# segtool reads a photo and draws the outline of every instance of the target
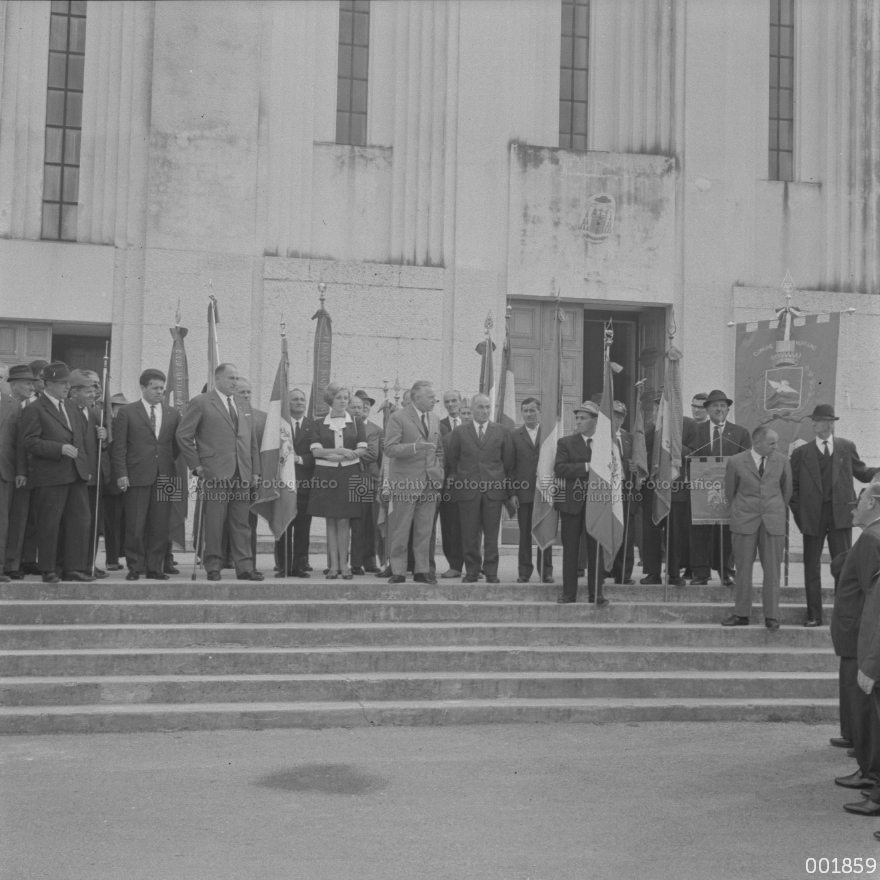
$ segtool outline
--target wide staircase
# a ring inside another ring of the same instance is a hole
[[[751,627],[722,628],[718,622],[731,612],[731,590],[720,586],[669,588],[666,602],[663,587],[606,587],[610,606],[555,605],[558,587],[540,584],[391,584],[375,579],[325,581],[319,574],[306,582],[268,579],[262,583],[173,579],[168,582],[108,580],[87,584],[44,585],[33,579],[0,585],[0,734],[65,732],[441,724],[495,722],[715,720],[833,721],[837,716],[837,665],[827,628],[803,629],[803,587],[782,588],[781,629],[773,634],[763,626],[757,589]],[[823,596],[830,614],[831,594]]]

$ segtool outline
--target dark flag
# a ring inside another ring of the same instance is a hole
[[[173,341],[166,387],[166,403],[183,415],[189,402],[189,385],[188,366],[184,343],[184,339],[188,329],[179,325],[180,315],[178,310],[176,317],[177,324],[170,329]],[[179,498],[173,501],[169,535],[175,548],[182,551],[186,549],[185,536],[185,529],[188,512],[188,478],[186,465],[182,455],[175,460],[176,484],[182,488]]]
[[[322,291],[320,298],[321,305],[316,313],[312,316],[312,320],[317,320],[314,343],[313,362],[313,378],[308,410],[309,418],[314,419],[325,416],[329,410],[329,406],[323,401],[323,391],[330,382],[332,342],[332,319],[324,307],[325,298]]]

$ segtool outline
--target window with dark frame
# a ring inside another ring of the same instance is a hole
[[[41,238],[46,239],[76,241],[82,114],[86,21],[86,0],[52,0],[49,37],[48,79]]]
[[[340,22],[339,35],[336,140],[338,144],[365,145],[366,141],[370,0],[340,0]]]
[[[770,180],[793,181],[794,85],[794,0],[770,0],[770,60],[769,83],[769,157],[768,176]]]
[[[590,9],[589,0],[562,0],[559,144],[560,148],[587,151],[587,101],[589,42],[589,25]]]

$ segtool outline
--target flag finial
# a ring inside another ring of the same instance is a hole
[[[675,320],[674,309],[671,309],[670,314],[670,320],[668,326],[667,331],[670,341],[673,341],[677,331],[677,325]]]
[[[280,322],[280,326],[281,336],[284,337],[286,336],[286,325],[284,321],[283,313],[282,312]]]
[[[175,317],[175,326],[180,327],[181,316],[180,307],[180,297],[178,297],[177,307]]]
[[[324,308],[325,298],[325,294],[327,286],[325,282],[320,281],[317,286],[318,287],[320,304],[322,309]]]
[[[488,336],[493,328],[494,324],[492,316],[492,310],[490,309],[485,320],[484,324],[486,335]]]

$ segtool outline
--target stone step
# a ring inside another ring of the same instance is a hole
[[[0,707],[0,734],[166,731],[219,729],[318,728],[384,725],[439,725],[452,724],[568,722],[599,723],[639,723],[655,721],[794,721],[809,723],[830,723],[837,720],[838,698],[796,699],[721,699],[715,698],[699,699],[537,699],[424,701],[308,703],[163,704],[36,707]]]
[[[838,660],[825,644],[809,647],[738,646],[720,647],[623,647],[615,645],[575,646],[410,647],[406,646],[313,648],[200,648],[192,647],[132,650],[84,650],[0,651],[0,677],[43,676],[235,675],[329,674],[408,671],[483,672],[578,672],[697,671],[837,673]]]
[[[46,706],[50,705],[220,703],[462,700],[527,699],[651,699],[712,698],[722,689],[728,699],[833,698],[837,692],[837,673],[763,672],[672,672],[484,673],[427,672],[355,673],[338,675],[110,676],[71,679],[60,677],[0,678],[0,706]]]
[[[404,622],[545,623],[597,620],[614,623],[657,622],[718,623],[732,612],[732,603],[642,602],[614,602],[598,608],[587,602],[559,606],[555,602],[431,601],[412,600],[399,602],[348,600],[311,601],[289,600],[259,601],[235,600],[171,601],[109,600],[100,602],[55,600],[25,601],[8,600],[2,604],[2,619],[7,626],[61,625],[228,623],[242,624],[297,623],[328,621],[360,623]],[[780,605],[779,622],[785,625],[802,624],[804,616],[803,606]],[[755,622],[761,623],[760,606],[755,605],[751,614]]]
[[[610,623],[600,610],[578,621],[481,623],[462,622],[340,623],[270,623],[245,625],[237,623],[92,625],[38,625],[0,626],[0,642],[6,650],[143,649],[206,646],[276,647],[383,646],[484,646],[587,645],[707,647],[732,646],[791,647],[832,649],[828,626],[808,630],[796,624],[771,633],[763,625],[729,628],[720,627],[717,622],[703,624],[683,623]]]
[[[0,584],[0,601],[58,601],[151,600],[155,601],[232,600],[275,600],[292,599],[313,601],[329,600],[398,601],[551,601],[558,597],[561,581],[552,586],[538,583],[462,584],[460,580],[441,580],[436,586],[413,583],[390,584],[384,579],[325,580],[320,576],[308,580],[268,579],[264,582],[230,581],[213,582],[182,580],[154,581],[142,579],[136,582],[105,579],[86,584],[68,582],[50,585],[31,579]],[[732,602],[733,590],[717,584],[700,587],[668,587],[649,585],[626,586],[605,584],[604,593],[611,600],[661,602],[665,597],[671,602]],[[780,599],[783,603],[804,604],[804,591],[802,586],[780,587]],[[830,609],[833,602],[833,589],[829,587],[822,591],[823,603]],[[756,586],[753,596],[756,605],[761,603],[762,589]]]

